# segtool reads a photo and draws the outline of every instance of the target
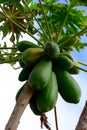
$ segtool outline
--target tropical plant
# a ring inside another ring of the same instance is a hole
[[[0,29],[2,38],[2,42],[0,46],[0,64],[8,63],[15,69],[16,62],[19,65],[17,69],[21,67],[22,71],[19,74],[19,81],[26,81],[20,89],[16,95],[16,104],[12,114],[6,126],[5,130],[11,130],[9,129],[15,130],[17,129],[18,123],[21,117],[23,112],[29,103],[32,111],[37,115],[41,116],[41,123],[45,125],[47,129],[51,129],[48,123],[45,113],[49,111],[54,108],[55,112],[56,113],[56,103],[58,97],[58,93],[60,93],[62,97],[66,102],[77,104],[80,100],[81,94],[81,90],[78,84],[75,80],[72,75],[77,74],[81,71],[87,72],[87,70],[79,65],[87,66],[87,64],[77,60],[73,58],[72,53],[75,50],[79,52],[86,47],[87,47],[87,43],[81,41],[82,37],[87,35],[87,17],[85,14],[85,10],[80,7],[86,7],[86,3],[80,0],[78,2],[75,0],[67,0],[63,1],[59,0],[10,0],[0,0]],[[29,38],[25,40],[21,37],[26,35],[27,34]],[[9,43],[4,39],[9,36]],[[58,125],[56,122],[56,130],[58,130]],[[27,40],[31,37],[34,41]],[[43,104],[42,101],[46,101]],[[19,40],[22,38],[24,40]],[[73,92],[75,94],[72,94],[72,90]],[[55,119],[56,115],[55,113]],[[56,121],[57,123],[57,118]]]

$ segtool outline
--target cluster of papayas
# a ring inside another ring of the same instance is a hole
[[[61,51],[61,49],[58,44],[52,41],[53,42],[47,42],[47,43],[44,47],[44,48],[38,46],[31,42],[27,41],[20,41],[17,46],[19,51],[22,52],[22,57],[19,61],[19,63],[22,68],[21,72],[19,74],[19,80],[22,81],[27,81],[32,89],[36,90],[35,91],[34,95],[31,98],[29,102],[29,105],[34,114],[39,115],[43,114],[42,113],[50,111],[56,104],[58,97],[58,93],[60,93],[60,94],[65,101],[69,103],[78,103],[80,100],[81,94],[81,90],[78,84],[71,74],[78,74],[79,72],[79,65],[77,61],[73,59],[73,58],[70,53],[65,50],[66,51]],[[16,96],[16,101],[23,89],[23,85],[19,90]]]
[[[36,46],[32,43],[28,41],[21,41],[23,42],[19,42],[17,46],[19,51],[22,52],[22,56],[20,60],[19,59],[19,63],[22,68],[21,72],[19,74],[19,78],[18,76],[19,81],[26,81],[30,83],[31,88],[35,90],[35,92],[30,101],[29,100],[29,105],[34,114],[39,115],[40,115],[44,112],[50,111],[55,105],[57,101],[58,95],[58,88],[56,76],[54,72],[52,70],[52,62],[49,57],[48,59],[46,56],[45,49],[42,48],[36,45]],[[16,101],[20,95],[21,91],[22,92],[24,85],[18,90],[18,91],[16,95]],[[44,101],[44,103],[42,106],[42,102]],[[51,93],[48,92],[50,91]]]

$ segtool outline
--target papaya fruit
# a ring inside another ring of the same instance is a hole
[[[46,42],[45,48],[45,52],[48,57],[49,58],[53,60],[56,59],[60,52],[60,50],[58,44],[52,41],[47,43]]]
[[[50,60],[44,59],[40,61],[35,65],[35,66],[31,72],[29,76],[28,81],[30,85],[33,89],[38,89],[36,90],[42,89],[46,86],[50,78],[52,67],[52,62]]]
[[[21,52],[22,52],[27,49],[29,48],[33,48],[38,47],[37,45],[30,41],[23,40],[25,41],[21,41],[17,43],[17,49]]]
[[[76,68],[78,67],[79,67],[79,64],[77,60],[74,60],[74,64],[73,67],[67,70],[69,73],[75,75],[80,73],[80,69]],[[76,67],[76,66],[77,66],[77,67]]]
[[[29,75],[31,72],[34,66],[28,67],[30,66],[25,66],[20,72],[18,78],[19,81],[24,81],[28,79]]]
[[[19,59],[19,63],[20,67],[24,68],[26,66],[22,59]]]
[[[63,48],[67,51],[73,51],[74,50],[74,46],[67,46]]]
[[[66,53],[62,53],[60,54],[66,56],[73,61],[74,60],[71,54],[69,53],[71,52],[64,52]]]
[[[39,116],[40,115],[43,113],[38,109],[36,102],[37,95],[36,91],[33,96],[31,98],[29,102],[29,105],[31,109],[34,114]]]
[[[15,101],[16,99],[16,102],[19,97],[22,91],[23,91],[24,85],[18,90],[18,92],[16,94]]]
[[[60,67],[62,69],[67,70],[73,67],[73,62],[70,58],[65,55],[59,55],[55,61],[56,66]]]
[[[60,94],[65,101],[69,103],[74,103],[75,104],[79,103],[81,96],[81,90],[79,85],[76,80],[71,76],[73,75],[70,75],[67,71],[60,69],[57,67],[55,67],[54,70],[57,78],[58,84],[58,89]]]
[[[58,86],[56,76],[54,72],[51,72],[51,75],[48,83],[45,88],[39,91],[38,92],[36,100],[36,103],[39,110],[43,112],[47,112],[51,110],[55,105],[57,101],[58,97]]]
[[[25,50],[22,55],[22,59],[25,64],[29,66],[34,65],[36,62],[37,64],[37,62],[44,54],[44,50],[41,48],[29,48]]]

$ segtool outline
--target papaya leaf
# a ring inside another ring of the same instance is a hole
[[[32,0],[25,0],[28,5],[31,1],[32,3]]]
[[[7,33],[8,35],[10,31],[9,29],[9,25],[7,24],[3,25],[5,26],[1,26],[0,30],[2,31],[3,35],[2,39],[3,38],[6,37]]]
[[[6,3],[11,1],[9,0],[0,0],[0,4]]]
[[[83,6],[87,6],[87,0],[77,0],[79,1],[75,0],[70,0],[70,1],[73,5],[77,5],[80,6],[78,5]]]
[[[85,43],[83,43],[79,41],[76,45],[75,43],[75,48],[79,53],[80,50],[85,48],[86,46],[87,48],[87,43],[83,42]]]
[[[62,36],[65,32],[68,36],[70,34],[74,34],[78,33],[78,31],[84,28],[84,24],[85,26],[87,22],[87,16],[84,15],[85,11],[84,10],[80,10],[75,7],[72,7],[68,14],[67,16],[67,14],[69,7],[68,5],[59,3],[54,4],[53,2],[53,4],[49,4],[47,1],[44,5],[43,3],[43,7],[45,11],[44,12],[46,13],[46,17],[48,22],[49,27],[52,27],[52,31],[53,35],[55,33],[57,37],[57,33],[55,32],[60,32],[61,30],[62,34],[61,34]],[[38,19],[41,24],[42,28],[43,27],[47,34],[48,34],[48,32],[45,22],[43,14],[42,13]],[[65,21],[65,17],[67,18]],[[42,40],[43,40],[41,36],[40,36]],[[57,38],[56,36],[55,40],[56,42],[56,38]]]

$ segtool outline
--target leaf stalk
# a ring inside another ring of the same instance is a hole
[[[0,8],[2,9],[4,15],[13,23],[21,29],[30,36],[39,43],[40,43],[41,46],[43,44],[29,32],[25,30],[22,26],[17,23],[10,17],[9,16],[0,4]]]

